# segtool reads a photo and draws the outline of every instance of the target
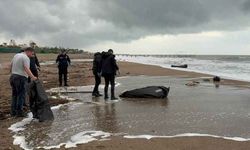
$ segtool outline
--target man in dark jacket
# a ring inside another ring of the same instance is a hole
[[[93,74],[95,78],[95,86],[93,90],[92,95],[93,96],[98,97],[103,95],[101,93],[100,95],[98,88],[101,82],[101,75],[102,59],[102,54],[99,52],[98,52],[94,54],[93,66],[92,68]]]
[[[68,66],[71,62],[69,56],[67,55],[65,50],[64,50],[57,56],[56,63],[58,64],[59,76],[59,86],[62,86],[62,76],[64,76],[64,86],[68,86],[67,82]]]
[[[116,71],[119,70],[115,59],[115,55],[113,54],[113,50],[111,49],[109,49],[107,53],[103,53],[102,60],[102,75],[105,79],[105,83],[104,94],[105,92],[104,98],[107,99],[108,99],[108,90],[109,82],[111,85],[111,100],[116,100],[115,94],[114,89],[115,91],[115,79]]]
[[[30,57],[30,69],[33,75],[38,78],[38,70],[40,70],[40,65],[37,57],[35,53],[35,51],[32,57]],[[30,82],[30,77],[29,80],[28,82]]]

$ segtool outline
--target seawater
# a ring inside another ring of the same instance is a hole
[[[117,55],[117,60],[124,61],[140,63],[160,66],[166,68],[176,69],[179,70],[192,71],[196,72],[209,74],[223,77],[223,78],[240,80],[243,81],[250,81],[250,56],[248,55]],[[180,65],[182,64],[188,64],[188,68],[187,69],[175,68],[171,68],[171,65]]]

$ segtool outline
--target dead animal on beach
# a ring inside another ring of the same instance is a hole
[[[196,86],[200,84],[200,82],[196,81],[191,81],[185,84],[187,86]]]
[[[140,88],[127,91],[123,92],[120,96],[120,97],[125,98],[162,98],[162,99],[167,97],[170,89],[170,87],[158,86],[148,86],[146,87]]]

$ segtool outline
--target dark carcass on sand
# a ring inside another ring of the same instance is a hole
[[[123,92],[120,96],[120,97],[127,98],[166,98],[168,95],[170,89],[169,87],[159,86],[147,86],[149,87],[140,88],[128,91]]]

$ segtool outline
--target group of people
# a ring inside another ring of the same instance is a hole
[[[108,88],[110,83],[111,87],[111,100],[115,100],[117,99],[115,96],[115,77],[118,70],[119,72],[119,68],[116,62],[115,56],[112,49],[110,49],[106,52],[101,52],[103,53],[98,52],[94,54],[93,67],[94,68],[92,68],[95,79],[95,86],[91,95],[97,97],[102,96],[102,94],[100,94],[98,88],[101,82],[101,76],[104,77],[105,81],[104,94],[104,98],[105,100],[109,98],[108,93]]]
[[[24,117],[25,113],[23,111],[23,106],[27,106],[25,102],[26,98],[28,83],[32,81],[38,79],[38,71],[40,71],[40,65],[35,53],[34,48],[30,47],[26,47],[21,52],[16,54],[13,58],[11,62],[11,70],[10,83],[12,90],[11,112],[11,116]],[[95,86],[92,95],[96,97],[103,96],[99,92],[98,88],[101,82],[101,76],[103,76],[105,80],[104,96],[105,100],[109,98],[108,93],[108,88],[111,83],[111,100],[116,100],[114,89],[115,91],[115,77],[116,73],[119,69],[115,59],[115,56],[112,49],[109,49],[108,52],[104,52],[100,53],[100,52],[94,54],[93,67],[93,72],[95,79]],[[64,86],[68,86],[68,75],[67,77],[68,71],[68,66],[70,65],[71,61],[65,50],[63,50],[57,57],[56,62],[58,66],[59,86],[62,86],[63,80],[64,77]]]

